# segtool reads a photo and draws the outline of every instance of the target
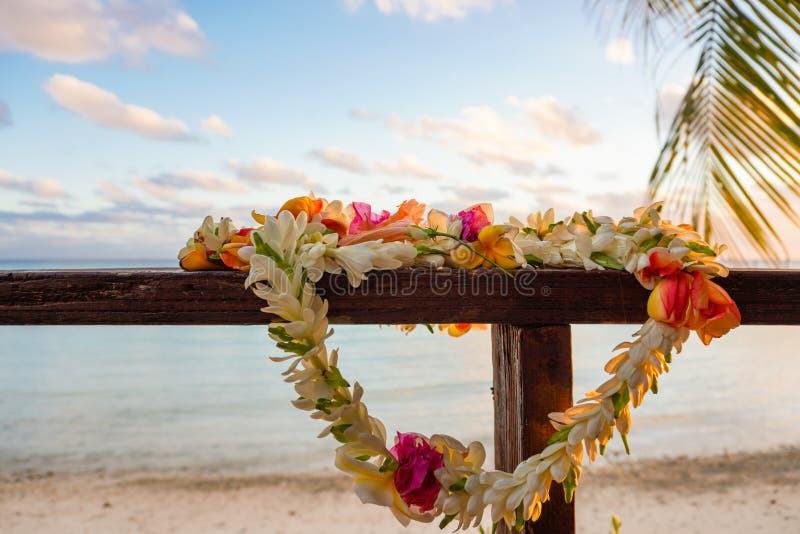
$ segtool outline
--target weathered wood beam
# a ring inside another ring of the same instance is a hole
[[[572,386],[573,382],[570,325],[515,325],[501,324],[492,326],[495,424],[495,463],[497,468],[511,473],[522,460],[544,450],[553,431],[548,414],[555,411],[562,411],[572,405]],[[550,491],[550,500],[544,504],[541,517],[535,522],[525,525],[524,533],[574,534],[575,530],[575,501],[566,504],[561,485],[553,484]],[[510,533],[504,525],[498,530],[504,534]]]
[[[640,323],[646,318],[647,293],[630,274],[613,271],[594,271],[545,269],[518,271],[512,279],[495,270],[480,269],[472,271],[410,269],[372,273],[361,287],[352,289],[343,275],[325,276],[317,286],[330,303],[330,318],[332,323],[351,324],[466,322],[531,324]],[[258,311],[264,303],[243,288],[244,273],[230,271],[210,272],[184,272],[177,269],[127,269],[116,270],[0,271],[0,324],[264,324],[269,318]],[[800,271],[780,270],[734,270],[728,279],[718,279],[742,308],[744,324],[800,324]]]

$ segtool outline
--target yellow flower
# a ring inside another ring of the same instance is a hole
[[[513,244],[509,238],[504,236],[514,228],[510,225],[491,225],[483,228],[478,235],[478,241],[474,246],[479,252],[501,267],[507,269],[513,269],[519,266],[515,257]],[[492,267],[491,262],[482,258],[482,265],[485,267]]]
[[[217,270],[222,267],[209,261],[208,258],[206,247],[203,243],[190,239],[186,247],[180,251],[179,258],[181,268],[188,271],[211,270]]]

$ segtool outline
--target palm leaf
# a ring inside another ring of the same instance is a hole
[[[665,198],[673,213],[690,217],[694,225],[710,240],[717,238],[736,243],[740,234],[765,259],[775,264],[787,255],[779,230],[774,223],[776,214],[800,226],[800,218],[796,206],[800,193],[800,82],[797,43],[800,39],[800,3],[789,0],[625,0],[620,23],[624,28],[635,31],[649,43],[662,44],[664,35],[681,37],[698,55],[693,78],[669,127],[650,178],[650,195]]]

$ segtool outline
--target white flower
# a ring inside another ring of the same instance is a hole
[[[327,250],[326,255],[334,260],[347,274],[350,284],[355,287],[359,286],[362,280],[366,279],[365,273],[375,270],[397,269],[401,267],[410,265],[416,257],[417,251],[413,244],[402,242],[392,242],[384,243],[379,240],[360,243],[339,248],[332,248]]]

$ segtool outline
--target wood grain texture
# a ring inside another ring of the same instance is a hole
[[[516,325],[502,324],[492,326],[495,415],[495,463],[497,468],[510,472],[523,460],[545,448],[553,430],[549,422],[548,414],[554,411],[562,411],[572,405],[572,382],[571,334],[569,325]],[[575,501],[566,504],[560,484],[554,484],[550,492],[551,500],[544,504],[540,520],[526,526],[525,532],[561,534],[575,533]],[[509,532],[503,526],[500,532]]]
[[[330,300],[330,321],[341,324],[429,323],[471,322],[476,323],[547,323],[551,324],[608,323],[640,323],[646,319],[646,301],[648,294],[630,274],[613,271],[594,271],[545,269],[518,271],[512,279],[495,270],[478,269],[473,271],[409,269],[372,273],[360,288],[352,289],[343,275],[326,276],[317,284],[321,294]],[[270,319],[258,310],[265,304],[243,288],[244,274],[236,271],[186,272],[177,269],[130,269],[120,270],[0,271],[0,324],[263,324]],[[800,271],[740,270],[732,272],[729,278],[719,280],[741,307],[744,324],[800,324]]]

